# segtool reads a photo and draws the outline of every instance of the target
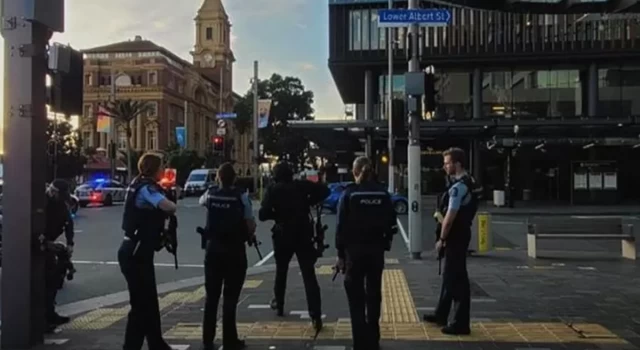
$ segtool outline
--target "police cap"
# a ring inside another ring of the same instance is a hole
[[[55,179],[50,185],[50,186],[53,190],[57,191],[59,195],[62,199],[66,199],[70,197],[70,186],[68,182],[62,179]]]

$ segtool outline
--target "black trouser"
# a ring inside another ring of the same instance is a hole
[[[47,251],[45,254],[45,319],[48,324],[54,324],[56,320],[55,301],[60,281],[60,276],[59,265],[56,257],[56,253],[52,251]]]
[[[288,271],[290,262],[294,254],[296,255],[303,279],[309,314],[311,318],[321,317],[321,298],[320,289],[315,272],[315,264],[317,260],[317,256],[310,238],[306,240],[295,237],[280,235],[273,236],[274,257],[276,264],[276,271],[274,293],[274,297],[280,308],[284,308],[285,295]]]
[[[168,346],[162,338],[161,323],[154,265],[154,247],[149,244],[141,243],[134,255],[136,248],[136,243],[129,240],[124,240],[118,252],[118,259],[121,270],[127,282],[130,296],[130,309],[126,326],[124,350],[140,350],[146,337],[149,350],[166,350]]]
[[[363,249],[346,250],[346,273],[344,281],[345,290],[348,298],[352,329],[352,334],[354,350],[375,349],[379,346],[380,334],[379,322],[382,297],[381,287],[384,264],[384,251],[382,247],[373,247],[368,252]]]
[[[452,302],[454,307],[454,319],[450,325],[456,328],[465,330],[470,328],[470,284],[468,275],[466,262],[469,243],[468,239],[458,242],[452,240],[447,242],[444,252],[445,265],[444,266],[442,285],[439,302],[435,311],[435,315],[439,322],[443,323],[447,322]]]
[[[240,245],[241,251],[220,252],[208,247],[205,258],[205,280],[206,298],[203,325],[203,344],[206,346],[213,345],[216,332],[217,312],[220,296],[223,295],[223,319],[222,323],[223,331],[223,343],[225,347],[230,346],[236,343],[238,339],[236,320],[236,309],[244,282],[246,277],[247,267],[247,259],[244,244]]]

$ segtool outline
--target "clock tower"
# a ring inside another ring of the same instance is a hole
[[[196,39],[194,49],[191,53],[193,57],[194,66],[202,68],[210,68],[223,69],[230,72],[235,59],[231,49],[231,24],[228,17],[221,0],[205,0],[199,10],[195,19],[195,23]]]

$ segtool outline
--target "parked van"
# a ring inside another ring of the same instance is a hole
[[[215,182],[216,177],[217,169],[195,169],[191,171],[185,183],[184,191],[186,196],[190,196],[194,195],[199,196],[211,185]]]

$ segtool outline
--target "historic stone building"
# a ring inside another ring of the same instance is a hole
[[[130,40],[85,50],[84,111],[80,124],[81,135],[86,147],[107,148],[109,134],[97,131],[97,112],[100,104],[111,99],[112,79],[115,84],[115,99],[127,99],[148,101],[153,107],[149,113],[132,122],[133,133],[131,143],[134,150],[161,150],[177,143],[176,127],[186,127],[186,148],[196,150],[202,155],[211,145],[211,141],[217,134],[216,113],[232,112],[235,101],[239,96],[233,93],[232,74],[235,59],[230,46],[230,21],[220,0],[205,0],[195,19],[196,41],[192,53],[193,63],[187,61],[154,42],[138,36]],[[227,130],[224,136],[230,157],[236,161],[238,170],[244,173],[250,168],[249,133],[241,135],[233,131],[233,123],[227,123]],[[116,144],[121,149],[126,148],[126,135],[122,125],[117,125]]]

